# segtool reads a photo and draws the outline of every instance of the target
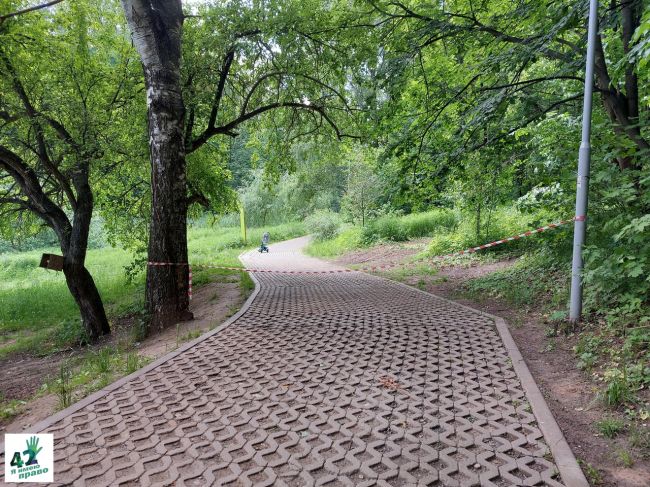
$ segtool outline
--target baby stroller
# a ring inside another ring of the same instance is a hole
[[[266,252],[267,253],[269,252],[269,248],[268,245],[270,238],[269,232],[265,232],[263,235],[261,245],[259,249],[258,249],[260,253]]]

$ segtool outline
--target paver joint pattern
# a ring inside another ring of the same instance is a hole
[[[64,485],[107,486],[121,485],[254,486],[445,486],[564,486],[492,318],[400,285],[360,273],[323,275],[288,275],[258,274],[261,290],[249,309],[233,324],[46,428],[55,435],[55,481]],[[244,256],[245,263],[268,268],[328,268],[329,264],[299,254],[303,239],[272,246],[270,254]]]

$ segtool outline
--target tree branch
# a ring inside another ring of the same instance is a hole
[[[39,5],[31,7],[21,10],[6,14],[0,16],[0,24],[6,20],[6,19],[34,11],[49,7],[55,5],[64,1],[65,0],[52,0],[52,1]]]

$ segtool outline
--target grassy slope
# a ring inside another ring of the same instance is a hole
[[[78,319],[78,310],[68,290],[62,273],[42,269],[37,266],[42,252],[61,253],[56,249],[43,249],[36,251],[0,255],[0,359],[14,352],[34,350],[45,351],[52,348],[42,344],[49,344],[64,335],[69,327],[65,323]],[[87,265],[96,281],[110,317],[114,318],[128,311],[142,307],[144,272],[139,273],[131,283],[125,278],[124,267],[132,263],[133,255],[121,249],[104,248],[88,251]],[[191,228],[188,233],[191,263],[240,266],[237,256],[246,249],[251,248],[260,240],[263,231],[268,230],[275,241],[293,237],[303,234],[302,226],[298,224],[288,224],[264,229],[250,229],[248,233],[249,245],[241,245],[239,228]],[[195,285],[204,284],[224,272],[217,270],[195,271]]]

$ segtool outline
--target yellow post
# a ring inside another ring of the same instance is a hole
[[[240,216],[241,238],[245,245],[247,242],[246,224],[245,219],[245,212],[243,204],[240,202],[239,204]]]

